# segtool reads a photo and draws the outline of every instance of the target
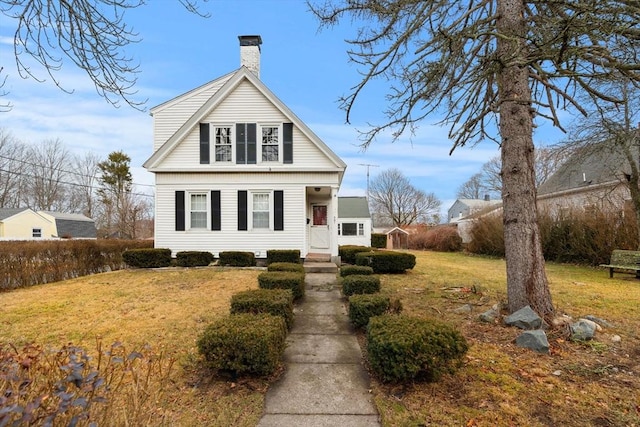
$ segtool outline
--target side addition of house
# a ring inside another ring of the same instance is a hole
[[[216,255],[223,251],[237,250],[254,252],[257,258],[264,258],[268,249],[299,249],[303,258],[309,253],[322,253],[338,257],[338,192],[346,165],[328,146],[264,85],[260,78],[261,36],[239,36],[241,67],[236,70],[155,107],[151,111],[154,123],[154,153],[143,166],[155,174],[156,193],[155,218],[155,247],[171,248],[173,253],[188,250],[208,251]]]

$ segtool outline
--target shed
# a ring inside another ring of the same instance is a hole
[[[408,243],[409,233],[405,230],[399,227],[395,227],[385,233],[387,236],[387,249],[408,249]]]

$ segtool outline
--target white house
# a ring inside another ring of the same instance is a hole
[[[372,224],[371,217],[366,197],[338,197],[338,245],[348,245],[371,246],[371,238]]]
[[[487,196],[483,199],[457,199],[448,210],[448,223],[455,223],[459,221],[491,207],[495,207],[501,203],[499,200],[492,200]]]
[[[215,255],[222,251],[237,250],[254,252],[258,258],[264,258],[268,249],[299,249],[303,258],[310,253],[320,253],[338,257],[338,192],[346,165],[331,149],[259,80],[261,36],[239,36],[241,68],[150,109],[154,124],[154,152],[143,166],[155,174],[156,195],[155,206],[155,246],[171,249],[173,253],[188,250],[210,251]]]

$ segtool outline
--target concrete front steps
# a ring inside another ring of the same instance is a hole
[[[331,262],[331,258],[330,254],[314,253],[309,253],[304,261],[304,268],[306,273],[324,273],[337,274],[338,270],[338,266],[335,263]]]

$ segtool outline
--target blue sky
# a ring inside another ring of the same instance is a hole
[[[451,142],[447,137],[448,129],[435,125],[439,118],[423,122],[411,141],[409,135],[392,144],[391,139],[379,138],[365,153],[360,150],[357,129],[366,129],[366,122],[379,122],[384,119],[386,82],[377,82],[366,91],[352,112],[351,124],[345,124],[345,112],[339,109],[337,100],[359,81],[358,67],[348,61],[346,39],[355,37],[357,29],[347,21],[340,25],[319,31],[319,24],[302,0],[260,0],[212,1],[202,4],[202,11],[211,14],[207,19],[188,13],[177,0],[153,0],[150,4],[128,12],[125,18],[143,40],[127,48],[127,53],[140,63],[137,87],[139,99],[148,99],[145,107],[150,108],[238,68],[240,59],[238,36],[258,34],[262,37],[261,80],[348,164],[340,195],[365,195],[367,164],[379,165],[370,168],[371,178],[385,169],[398,168],[408,177],[414,186],[426,192],[433,192],[442,201],[444,213],[455,200],[456,190],[490,158],[499,154],[497,145],[489,141],[470,148],[457,149],[450,157]],[[9,92],[2,102],[10,101],[13,106],[11,111],[0,114],[0,126],[20,140],[35,143],[58,138],[74,153],[94,152],[105,159],[111,151],[122,150],[130,156],[134,180],[139,191],[152,192],[153,176],[140,166],[152,153],[152,120],[147,112],[141,112],[123,104],[118,110],[99,97],[89,80],[67,60],[57,75],[62,85],[73,93],[62,92],[48,79],[43,83],[18,77],[12,51],[15,22],[0,14],[0,64],[8,78],[4,89]],[[562,135],[544,123],[537,131],[536,142],[555,143]],[[38,74],[43,78],[48,77],[42,69]]]

